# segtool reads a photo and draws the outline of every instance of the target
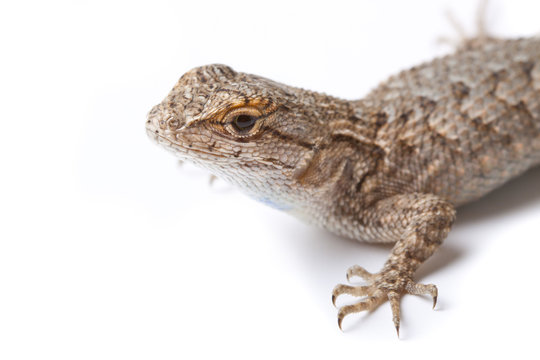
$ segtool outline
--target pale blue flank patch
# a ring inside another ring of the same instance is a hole
[[[287,211],[292,209],[293,208],[289,205],[287,205],[279,204],[268,198],[257,198],[256,200],[275,209],[283,211]]]

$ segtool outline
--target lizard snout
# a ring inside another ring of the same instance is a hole
[[[160,133],[157,118],[157,106],[156,106],[148,113],[146,123],[146,129],[147,135],[151,138],[156,141],[159,134]]]
[[[159,134],[163,136],[175,131],[180,128],[181,124],[177,117],[172,113],[167,111],[163,111],[161,105],[156,105],[148,114],[146,124],[146,130],[149,136],[155,140]]]

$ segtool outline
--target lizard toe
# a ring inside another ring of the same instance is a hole
[[[367,285],[355,286],[340,284],[335,287],[332,292],[332,301],[334,306],[338,297],[343,294],[347,294],[357,297],[367,296],[355,304],[342,306],[338,312],[338,325],[341,330],[341,325],[344,318],[349,314],[373,310],[388,299],[392,312],[392,319],[399,338],[400,320],[400,300],[404,294],[421,295],[430,295],[433,299],[433,308],[435,308],[438,294],[437,286],[430,284],[426,284],[416,283],[407,272],[400,272],[393,269],[387,269],[375,274],[371,274],[361,267],[357,266],[353,266],[347,272],[347,278],[354,276],[359,276],[366,280]]]
[[[338,296],[345,294],[351,295],[357,297],[369,295],[372,295],[373,292],[371,287],[367,286],[354,286],[339,284],[332,290],[332,302],[335,307],[335,302]]]
[[[359,277],[367,281],[369,281],[373,278],[374,274],[371,273],[364,269],[364,268],[357,265],[355,265],[348,268],[346,276],[348,281],[350,281],[350,278],[354,276]]]
[[[342,329],[342,322],[345,317],[350,314],[365,311],[370,311],[374,309],[381,303],[384,301],[384,295],[380,293],[374,296],[370,296],[359,302],[351,305],[347,305],[340,308],[338,312],[338,325],[341,331]]]

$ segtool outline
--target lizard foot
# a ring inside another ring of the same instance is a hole
[[[335,287],[332,294],[332,301],[334,304],[338,296],[345,294],[365,298],[355,304],[343,306],[339,309],[338,316],[338,325],[340,329],[344,317],[350,314],[365,311],[369,311],[373,310],[386,300],[390,301],[393,317],[393,321],[399,337],[400,315],[400,307],[399,303],[401,298],[404,294],[425,295],[431,295],[433,299],[433,308],[435,308],[438,293],[436,285],[430,284],[423,284],[417,283],[412,280],[412,275],[408,272],[401,272],[393,267],[385,268],[380,272],[373,275],[360,266],[355,265],[347,270],[347,280],[354,276],[360,277],[366,281],[368,285],[360,286],[353,286],[340,284]]]

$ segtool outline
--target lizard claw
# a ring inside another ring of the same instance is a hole
[[[347,315],[363,311],[370,311],[374,309],[381,303],[384,301],[384,296],[380,291],[378,294],[373,296],[369,296],[365,299],[355,304],[349,305],[344,306],[339,309],[338,314],[338,325],[341,331],[342,329],[341,325],[343,320]]]
[[[407,293],[415,295],[431,295],[433,300],[433,305],[432,307],[434,310],[437,303],[438,295],[438,290],[436,286],[432,284],[421,284],[410,281],[406,286]]]
[[[362,300],[354,304],[341,307],[338,313],[338,326],[342,330],[342,321],[347,315],[363,311],[369,311],[373,310],[383,302],[388,300],[390,304],[392,312],[392,318],[398,337],[400,328],[400,301],[403,294],[426,295],[431,295],[433,299],[433,308],[436,306],[438,292],[436,286],[432,284],[420,284],[413,281],[408,274],[401,274],[392,269],[384,270],[376,274],[371,274],[364,269],[358,266],[353,266],[347,272],[347,277],[355,276],[359,276],[367,280],[368,285],[358,286],[354,286],[339,284],[333,289],[332,296],[333,305],[341,294],[346,294],[358,297],[366,296]]]
[[[351,277],[356,276],[362,278],[363,280],[370,281],[373,277],[374,275],[366,270],[364,268],[357,265],[355,265],[351,267],[347,270],[346,278],[347,276],[347,281],[351,281],[350,280]]]
[[[399,338],[400,318],[400,306],[399,304],[401,297],[398,293],[394,292],[389,292],[388,295],[388,299],[390,303],[392,312],[393,320],[394,325],[396,329],[398,338]]]
[[[372,294],[371,290],[369,286],[351,286],[342,284],[338,284],[333,290],[332,295],[332,302],[335,307],[337,297],[343,294],[348,294],[356,297],[370,295]]]

